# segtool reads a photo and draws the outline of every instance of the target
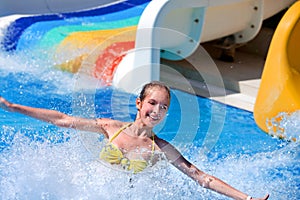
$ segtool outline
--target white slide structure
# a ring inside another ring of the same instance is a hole
[[[172,60],[178,60],[186,58],[196,50],[200,43],[230,35],[234,35],[237,43],[243,43],[253,39],[260,30],[263,20],[268,18],[291,5],[296,0],[282,0],[274,2],[274,0],[169,0],[152,0],[145,9],[139,21],[136,38],[135,49],[127,54],[117,68],[113,80],[113,85],[123,89],[128,92],[134,92],[142,85],[147,82],[160,79],[160,57]],[[81,0],[32,0],[20,1],[2,0],[0,8],[0,16],[5,16],[15,14],[35,14],[69,12],[92,8],[107,4],[117,3],[123,1],[101,0],[85,0],[83,4]]]
[[[275,2],[272,0],[172,0],[155,0],[150,2],[144,11],[139,22],[134,52],[129,52],[118,67],[114,79],[114,85],[122,88],[129,92],[133,92],[137,90],[139,86],[147,82],[160,79],[160,57],[172,60],[178,60],[186,58],[196,50],[200,43],[234,34],[237,43],[244,43],[249,41],[255,37],[260,30],[263,20],[268,18],[291,5],[295,0],[286,0]]]

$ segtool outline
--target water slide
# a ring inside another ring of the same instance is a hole
[[[237,43],[244,43],[254,38],[260,29],[263,20],[270,17],[292,4],[294,0],[277,1],[275,5],[273,0],[151,0],[135,0],[119,1],[87,0],[84,4],[78,0],[32,0],[16,2],[5,0],[1,2],[0,16],[9,16],[17,14],[30,14],[17,19],[8,26],[3,45],[9,51],[14,51],[38,48],[45,50],[50,49],[55,51],[54,58],[59,68],[75,73],[79,71],[89,74],[98,79],[102,80],[107,84],[112,84],[129,92],[133,91],[146,82],[160,79],[160,57],[171,60],[178,60],[186,58],[196,50],[200,43],[212,40],[233,34]]]
[[[268,53],[263,72],[260,86],[254,109],[254,114],[255,120],[259,127],[266,132],[269,132],[267,124],[267,119],[275,118],[281,112],[291,113],[300,109],[300,94],[299,90],[300,82],[300,7],[300,1],[297,1],[290,7],[281,20],[277,27],[271,42]]]

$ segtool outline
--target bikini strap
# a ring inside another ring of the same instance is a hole
[[[118,130],[109,140],[109,142],[111,142],[125,129],[131,125],[133,124],[131,123],[129,123],[125,125]]]

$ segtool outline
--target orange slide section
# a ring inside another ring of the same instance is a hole
[[[257,124],[260,128],[266,132],[269,132],[267,126],[266,121],[275,117],[281,112],[291,113],[300,109],[300,1],[297,1],[290,7],[281,20],[276,30],[272,39],[263,72],[260,86],[254,109],[254,117]]]
[[[65,38],[57,48],[57,52],[58,57],[66,58],[65,52],[72,52],[75,48],[81,55],[73,55],[76,57],[70,59],[66,62],[62,63],[57,66],[61,69],[69,72],[76,73],[82,65],[82,61],[89,62],[94,68],[91,75],[96,78],[103,81],[105,84],[109,85],[112,81],[114,71],[126,53],[128,51],[134,48],[135,43],[136,31],[137,26],[129,26],[129,27],[113,29],[109,30],[102,30],[82,32],[76,32],[71,34]]]

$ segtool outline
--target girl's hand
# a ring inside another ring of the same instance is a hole
[[[267,200],[269,198],[269,194],[268,193],[265,197],[261,198],[251,198],[251,200]]]
[[[11,111],[11,107],[10,109],[11,103],[7,101],[7,100],[0,96],[0,108],[2,108],[2,109],[7,111]]]

